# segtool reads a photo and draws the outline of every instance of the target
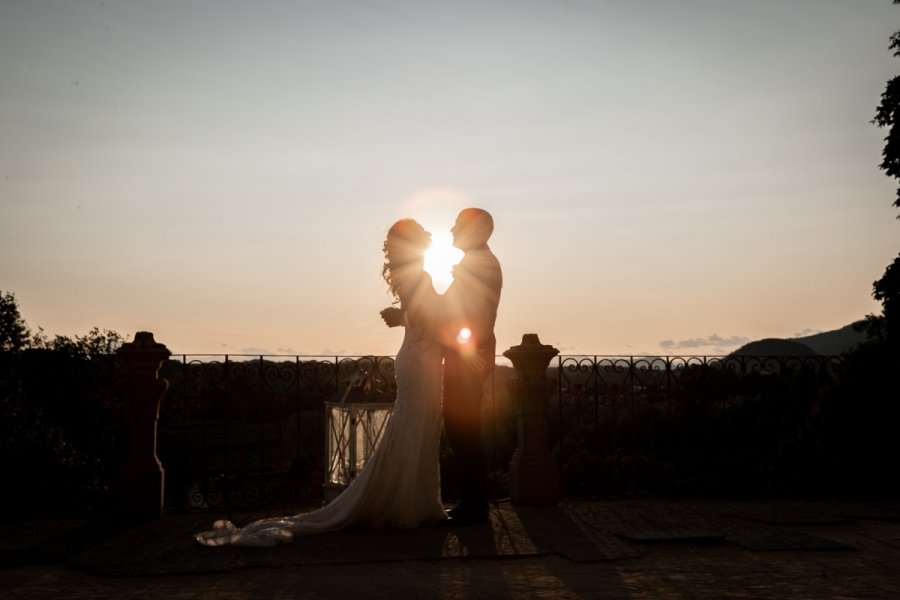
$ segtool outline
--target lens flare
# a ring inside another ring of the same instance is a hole
[[[444,292],[452,282],[452,268],[462,259],[462,251],[452,246],[452,237],[448,234],[433,234],[431,245],[425,254],[424,269],[431,275],[435,289],[440,293]]]

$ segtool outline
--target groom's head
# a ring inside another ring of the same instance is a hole
[[[454,246],[464,251],[481,247],[485,245],[493,232],[493,218],[487,211],[477,208],[466,208],[460,212],[451,230]]]

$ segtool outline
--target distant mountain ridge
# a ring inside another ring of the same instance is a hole
[[[805,344],[788,339],[772,338],[767,338],[748,343],[731,353],[732,356],[815,356],[819,355],[815,351]]]
[[[733,352],[732,355],[755,356],[811,356],[815,355],[830,356],[840,355],[854,348],[866,339],[865,333],[854,331],[852,323],[839,329],[803,337],[786,339],[780,338],[769,338],[748,343]]]
[[[854,331],[852,323],[839,329],[821,333],[801,338],[794,338],[795,341],[806,345],[819,355],[838,355],[850,350],[866,340],[866,336],[865,332]]]

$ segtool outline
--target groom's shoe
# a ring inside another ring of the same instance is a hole
[[[485,507],[476,509],[463,506],[458,506],[448,511],[448,517],[443,523],[447,525],[464,525],[485,524],[490,522],[488,507]]]

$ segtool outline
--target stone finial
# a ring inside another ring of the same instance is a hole
[[[157,424],[160,402],[168,387],[168,382],[158,376],[162,362],[172,354],[164,345],[156,342],[151,332],[137,332],[132,342],[124,344],[118,351],[124,367],[124,377],[115,385],[124,398],[124,428],[125,446],[119,468],[119,509],[122,516],[131,519],[155,518],[162,515],[164,483],[164,470],[156,454]]]
[[[137,352],[159,354],[167,358],[172,354],[165,345],[155,341],[153,332],[141,331],[135,333],[134,340],[123,344],[119,351],[121,353],[128,353]]]
[[[530,379],[534,377],[543,377],[551,359],[560,353],[558,349],[549,345],[542,344],[536,333],[523,334],[521,344],[510,348],[503,352],[503,355],[511,360],[515,368],[524,379]]]
[[[155,341],[153,332],[141,331],[136,333],[132,342],[125,343],[118,349],[117,353],[123,360],[127,370],[132,377],[155,379],[162,362],[172,354],[165,345]]]
[[[518,377],[508,380],[508,386],[516,401],[518,409],[517,422],[518,446],[509,464],[511,498],[516,504],[551,505],[559,501],[561,491],[557,468],[548,448],[548,406],[552,382],[545,375],[551,359],[559,353],[558,349],[541,343],[537,334],[524,334],[520,345],[509,348],[502,354],[512,361]]]

